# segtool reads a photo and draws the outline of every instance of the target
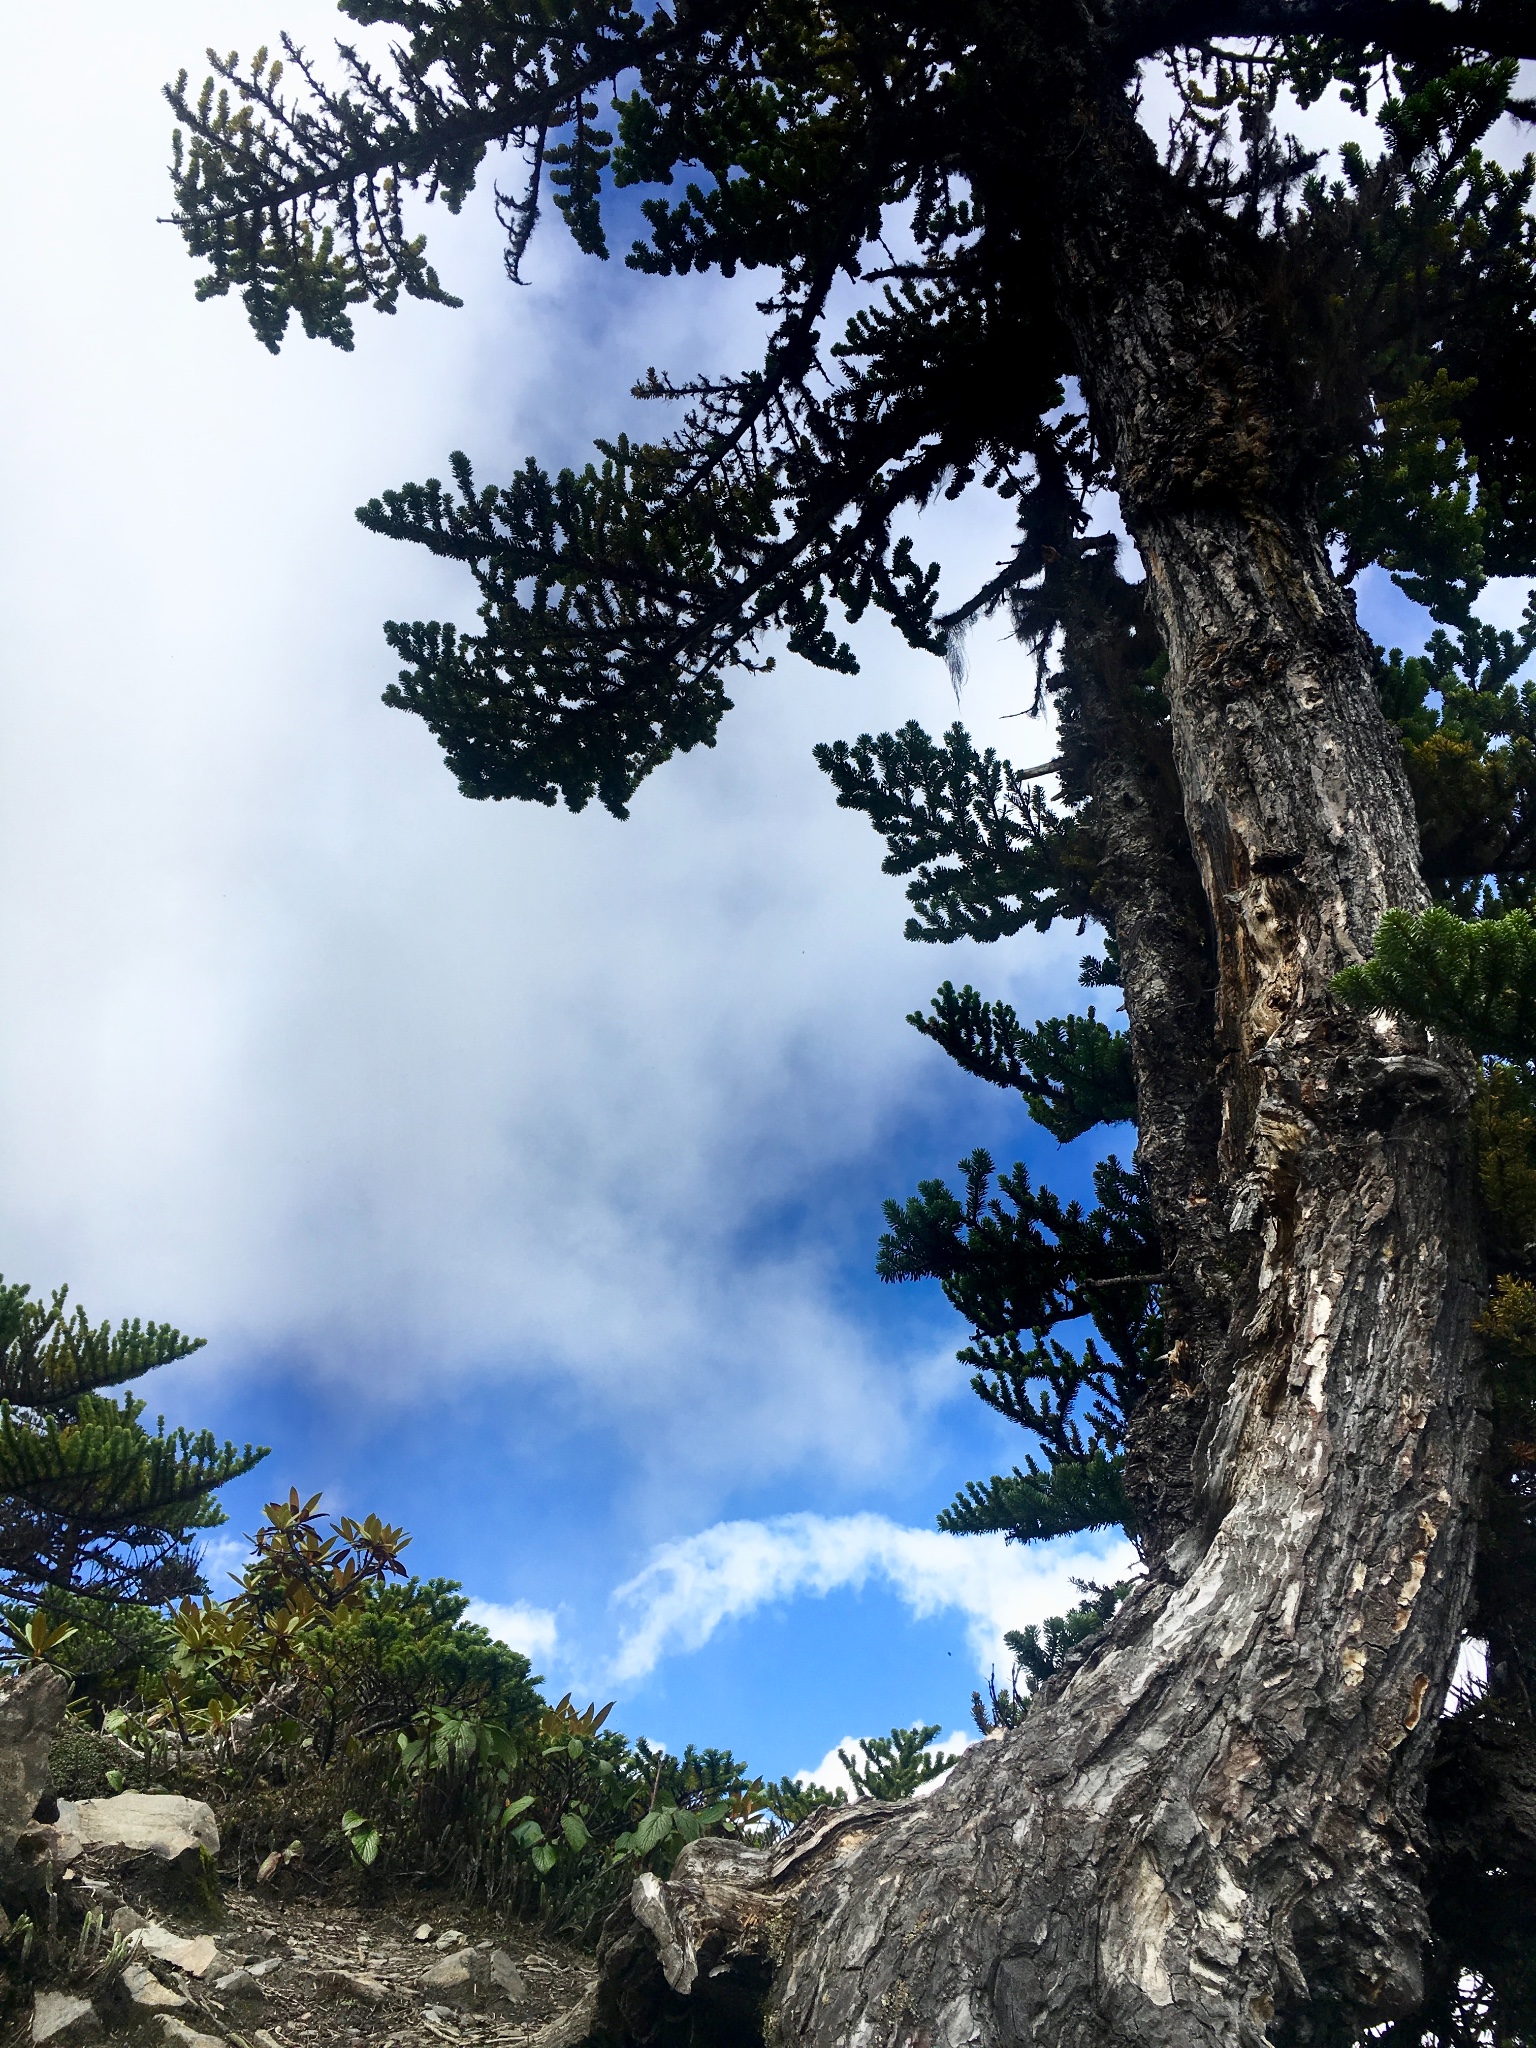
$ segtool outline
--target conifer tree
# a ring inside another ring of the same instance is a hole
[[[715,742],[731,681],[768,667],[770,638],[835,675],[856,665],[838,623],[879,609],[912,644],[960,664],[967,629],[1000,612],[1017,633],[1058,733],[1054,760],[1025,768],[913,725],[820,750],[840,802],[867,813],[908,887],[914,941],[998,940],[1066,918],[1101,933],[1083,981],[1121,994],[1124,1033],[1093,1011],[1036,1024],[947,981],[917,1028],[1061,1139],[1134,1121],[1134,1154],[1102,1163],[1089,1209],[978,1153],[890,1210],[881,1272],[937,1279],[969,1323],[977,1391],[1031,1435],[1031,1459],[964,1492],[943,1522],[1029,1538],[1118,1523],[1134,1533],[1147,1569],[1123,1600],[1092,1595],[1058,1640],[1025,1644],[1039,1689],[924,1802],[836,1810],[775,1855],[700,1843],[606,1935],[592,2040],[1140,2044],[1536,2039],[1527,1931],[1536,1899],[1536,1755],[1526,1677],[1532,1573],[1518,1347],[1532,1314],[1514,1244],[1536,1174],[1521,1068],[1484,1078],[1450,1026],[1476,1008],[1486,1051],[1522,1060],[1532,880],[1530,634],[1497,634],[1473,610],[1488,578],[1536,573],[1536,165],[1506,172],[1485,147],[1498,122],[1529,117],[1516,66],[1536,51],[1531,0],[994,0],[536,7],[514,0],[343,0],[350,20],[396,31],[389,57],[218,59],[203,90],[177,84],[176,212],[210,297],[237,292],[268,348],[289,324],[349,348],[354,307],[453,297],[428,260],[414,204],[463,205],[495,146],[521,153],[526,182],[497,192],[515,279],[547,203],[587,253],[606,256],[619,187],[645,188],[629,262],[650,274],[755,271],[769,335],[761,363],[733,377],[641,380],[669,421],[654,441],[607,440],[586,468],[480,482],[466,456],[361,508],[363,525],[463,564],[479,589],[478,626],[392,622],[393,704],[426,720],[466,796],[627,807],[671,754]],[[903,525],[914,508],[969,492],[996,493],[1017,515],[1013,549],[980,589],[946,596]],[[1348,584],[1374,566],[1430,610],[1437,632],[1420,657],[1370,648]],[[1325,167],[1287,124],[1335,87],[1378,134]],[[1466,1630],[1498,1643],[1488,1695],[1440,1720]],[[1137,118],[1148,67],[1172,94],[1166,139]],[[1424,912],[1499,923],[1460,937]],[[1131,552],[1101,513],[1112,493]]]
[[[203,1340],[187,1338],[167,1324],[92,1325],[81,1308],[70,1309],[65,1288],[43,1303],[25,1284],[0,1284],[0,1599],[19,1604],[46,1601],[61,1624],[101,1620],[101,1602],[160,1606],[204,1590],[195,1538],[227,1520],[213,1497],[218,1488],[251,1469],[268,1453],[264,1448],[220,1446],[209,1432],[166,1431],[163,1418],[152,1436],[141,1423],[145,1402],[129,1392],[115,1398],[107,1391],[199,1350]]]

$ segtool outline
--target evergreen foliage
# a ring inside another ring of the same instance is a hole
[[[1458,1035],[1480,1053],[1507,1060],[1536,1060],[1536,927],[1523,909],[1467,922],[1439,905],[1417,917],[1389,911],[1377,932],[1373,958],[1336,976],[1335,991],[1355,1008],[1396,1010]]]
[[[957,992],[947,980],[931,1001],[932,1018],[913,1012],[906,1020],[941,1046],[966,1071],[1003,1087],[1015,1089],[1024,1097],[1030,1115],[1061,1142],[1069,1142],[1097,1125],[1135,1121],[1135,1086],[1128,1036],[1101,1023],[1091,1006],[1086,1015],[1047,1019],[1030,1028],[1022,1025],[1010,1004],[985,1002],[969,985]]]
[[[925,1181],[905,1204],[888,1202],[876,1270],[888,1281],[934,1278],[971,1326],[974,1338],[958,1355],[973,1371],[972,1387],[989,1406],[1030,1433],[1047,1463],[970,1485],[939,1518],[940,1527],[958,1534],[1002,1530],[1015,1540],[1032,1540],[1118,1524],[1135,1531],[1123,1484],[1125,1423],[1155,1372],[1164,1344],[1156,1305],[1160,1251],[1138,1180],[1112,1157],[1093,1169],[1098,1204],[1090,1211],[1033,1185],[1022,1163],[993,1183],[993,1160],[981,1149],[960,1163],[966,1181],[963,1200],[943,1181]],[[1089,1318],[1096,1334],[1072,1349],[1049,1332]]]
[[[140,1422],[146,1403],[130,1393],[117,1398],[103,1392],[195,1351],[201,1344],[162,1324],[92,1325],[81,1308],[70,1311],[65,1288],[43,1303],[25,1285],[0,1283],[0,1599],[31,1604],[45,1594],[159,1605],[201,1588],[195,1538],[226,1519],[212,1497],[218,1488],[253,1468],[266,1450],[218,1444],[209,1432],[167,1431],[163,1419],[152,1436]]]
[[[911,1797],[951,1767],[955,1758],[942,1752],[928,1753],[940,1730],[938,1724],[892,1729],[889,1736],[863,1738],[855,1755],[839,1748],[838,1757],[860,1796],[888,1801]]]
[[[1000,1692],[993,1674],[985,1697],[978,1691],[972,1694],[972,1717],[982,1735],[1017,1725],[1026,1717],[1036,1694],[1050,1679],[1071,1668],[1083,1646],[1102,1630],[1130,1589],[1129,1581],[1103,1587],[1090,1581],[1073,1580],[1085,1598],[1064,1615],[1049,1617],[1044,1623],[1006,1632],[1004,1640],[1016,1659],[1007,1689]]]
[[[906,893],[917,914],[907,921],[904,934],[911,940],[948,943],[964,937],[987,943],[1031,927],[1044,932],[1058,917],[1088,914],[1093,853],[1072,819],[1059,817],[1038,786],[1020,776],[990,748],[979,755],[962,725],[953,725],[938,745],[913,721],[898,732],[815,748],[815,758],[833,782],[839,806],[865,812],[890,849],[882,867],[890,875],[914,875]]]

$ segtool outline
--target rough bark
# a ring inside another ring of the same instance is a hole
[[[1186,221],[1124,107],[1086,115],[1062,177],[1059,288],[1170,659],[1166,689],[1185,818],[1215,938],[1221,1131],[1211,1178],[1192,1189],[1191,1232],[1213,1204],[1225,1237],[1227,1325],[1207,1358],[1185,1525],[1081,1666],[1043,1692],[1024,1725],[973,1748],[933,1798],[901,1807],[862,1806],[801,1828],[775,1853],[704,1841],[685,1851],[667,1885],[645,1878],[606,1935],[595,2042],[769,2041],[804,2048],[1111,2048],[1343,2041],[1418,2004],[1425,1933],[1423,1783],[1471,1582],[1473,1497],[1485,1428],[1470,1333],[1480,1285],[1464,1113],[1472,1079],[1460,1054],[1411,1032],[1341,1014],[1327,992],[1334,972],[1366,951],[1384,910],[1423,905],[1412,801],[1372,689],[1366,649],[1311,521],[1247,282],[1207,223]],[[1134,1026],[1145,996],[1126,983]]]
[[[1227,1282],[1224,1220],[1216,1194],[1220,1125],[1216,1056],[1212,929],[1182,810],[1180,787],[1166,727],[1148,713],[1144,669],[1154,632],[1145,588],[1123,582],[1100,546],[1083,552],[1063,614],[1063,663],[1068,709],[1062,743],[1063,787],[1090,795],[1089,822],[1100,854],[1097,883],[1118,948],[1137,1091],[1138,1160],[1163,1246],[1162,1314],[1170,1342],[1165,1369],[1130,1422],[1127,1477],[1144,1554],[1155,1560],[1191,1517],[1193,1454],[1213,1362],[1225,1340]]]

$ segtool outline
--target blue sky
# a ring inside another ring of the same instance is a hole
[[[948,976],[1040,1014],[1079,1003],[1072,932],[988,950],[907,945],[902,894],[865,822],[835,808],[810,746],[916,717],[937,733],[956,715],[945,669],[872,626],[854,680],[785,666],[739,687],[718,747],[672,763],[641,790],[630,822],[461,800],[424,727],[379,705],[391,673],[383,617],[471,617],[467,585],[355,526],[354,505],[467,449],[489,478],[530,452],[560,462],[636,419],[627,387],[650,364],[684,372],[747,359],[757,325],[750,280],[661,282],[577,258],[556,227],[535,248],[527,291],[506,286],[487,191],[460,221],[429,220],[436,261],[467,309],[363,317],[352,357],[293,340],[274,361],[228,303],[201,308],[165,210],[169,120],[157,88],[209,43],[247,50],[285,25],[319,46],[337,18],[320,0],[169,0],[132,10],[89,0],[8,22],[9,257],[0,662],[0,883],[12,969],[0,1042],[0,1267],[43,1288],[67,1279],[94,1316],[169,1318],[209,1345],[147,1390],[169,1417],[275,1447],[263,1470],[227,1493],[235,1530],[289,1484],[409,1526],[417,1570],[458,1578],[557,1686],[615,1695],[617,1724],[668,1743],[718,1742],[772,1775],[813,1766],[840,1740],[922,1718],[958,1729],[1004,1629],[1060,1609],[1070,1571],[1108,1571],[1113,1547],[1086,1543],[1032,1555],[936,1536],[932,1517],[963,1481],[1013,1463],[1024,1443],[973,1399],[952,1354],[963,1333],[935,1291],[882,1289],[871,1268],[882,1203],[981,1143],[1082,1191],[1094,1151],[1058,1148],[1001,1095],[965,1078],[902,1022]],[[962,715],[979,741],[1042,759],[1025,664],[995,626],[975,635]],[[958,584],[994,560],[1002,529],[960,508],[932,533]],[[66,82],[80,125],[62,144],[49,124]]]

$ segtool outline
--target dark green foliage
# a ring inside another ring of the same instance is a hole
[[[839,1759],[854,1785],[858,1796],[889,1801],[912,1797],[920,1788],[942,1774],[954,1763],[953,1755],[926,1753],[940,1731],[938,1724],[892,1729],[888,1737],[862,1738],[856,1755],[840,1749]]]
[[[1126,1582],[1101,1587],[1086,1581],[1073,1581],[1086,1598],[1063,1617],[1050,1617],[1041,1627],[1031,1624],[1021,1631],[1008,1631],[1004,1640],[1017,1659],[1031,1695],[1063,1669],[1073,1652],[1084,1642],[1100,1631],[1130,1589]]]
[[[665,480],[643,475],[646,458],[622,441],[604,448],[602,465],[551,479],[530,462],[509,488],[475,490],[467,457],[452,457],[458,497],[431,480],[370,502],[358,515],[375,533],[419,539],[436,553],[473,565],[484,593],[481,636],[459,636],[451,626],[389,624],[385,637],[407,664],[386,702],[419,713],[438,736],[465,796],[522,798],[581,810],[594,794],[621,818],[638,782],[672,753],[712,744],[718,722],[730,704],[711,668],[677,658],[690,606],[706,602],[722,548],[701,500],[691,501],[659,531]],[[762,539],[763,509],[742,501],[736,547]],[[606,556],[613,572],[600,582],[570,576],[573,558],[589,565],[594,549]],[[637,586],[621,570],[647,552],[652,573]],[[677,645],[656,627],[662,612],[679,623]]]
[[[118,1599],[96,1599],[49,1588],[39,1601],[39,1610],[52,1631],[60,1632],[47,1652],[48,1661],[70,1674],[73,1704],[87,1704],[94,1716],[138,1692],[167,1669],[175,1647],[175,1633],[165,1614],[155,1608]],[[27,1606],[16,1602],[2,1610],[14,1640],[22,1637],[30,1619]]]
[[[1536,927],[1522,909],[1469,923],[1437,905],[1417,917],[1401,912],[1388,912],[1377,932],[1373,959],[1338,975],[1333,986],[1341,998],[1356,1008],[1397,1010],[1464,1038],[1477,1052],[1510,1060],[1536,1060]]]
[[[876,1270],[888,1281],[935,1278],[974,1331],[959,1360],[973,1368],[972,1387],[987,1404],[1031,1433],[1049,1465],[973,1483],[940,1518],[940,1526],[958,1533],[1001,1529],[1021,1541],[1117,1524],[1134,1527],[1123,1489],[1121,1447],[1127,1420],[1154,1372],[1163,1343],[1156,1305],[1159,1249],[1138,1179],[1111,1158],[1093,1170],[1098,1203],[1089,1211],[1032,1185],[1022,1165],[992,1183],[993,1161],[980,1150],[960,1163],[967,1180],[963,1202],[943,1181],[926,1181],[904,1205],[890,1202]],[[1098,1334],[1073,1351],[1049,1332],[1086,1316]]]
[[[840,1748],[837,1755],[855,1788],[855,1797],[890,1801],[909,1798],[953,1765],[954,1755],[927,1752],[940,1731],[938,1724],[891,1729],[889,1736],[861,1738],[852,1752]],[[785,1827],[791,1827],[825,1807],[842,1807],[849,1802],[842,1786],[831,1792],[822,1786],[786,1777],[763,1788],[764,1803]]]
[[[212,1498],[214,1490],[253,1468],[266,1451],[218,1444],[209,1432],[142,1428],[143,1401],[128,1393],[117,1399],[101,1392],[193,1352],[201,1344],[164,1325],[92,1326],[82,1310],[69,1311],[64,1288],[44,1304],[26,1286],[0,1283],[0,1597],[34,1602],[46,1589],[159,1604],[201,1587],[194,1537],[226,1519]]]
[[[847,1796],[840,1786],[834,1793],[815,1783],[803,1783],[796,1779],[786,1776],[765,1785],[763,1795],[766,1806],[785,1828],[791,1828],[824,1807],[847,1805]]]
[[[1090,1581],[1073,1580],[1085,1599],[1064,1615],[1048,1617],[1044,1623],[1005,1633],[1004,1639],[1016,1662],[1006,1689],[999,1691],[994,1672],[985,1697],[978,1691],[972,1694],[972,1717],[983,1737],[999,1728],[1015,1727],[1026,1717],[1035,1695],[1048,1680],[1067,1669],[1076,1652],[1105,1626],[1131,1588],[1128,1581],[1104,1587]]]
[[[994,1166],[990,1155],[980,1148],[959,1164],[966,1181],[963,1201],[943,1181],[925,1181],[905,1204],[886,1203],[888,1230],[881,1238],[876,1270],[887,1282],[935,1277],[983,1342],[1001,1341],[1023,1330],[1040,1334],[1065,1321],[1089,1315],[1122,1373],[1139,1374],[1156,1339],[1151,1294],[1158,1280],[1159,1250],[1138,1177],[1111,1157],[1093,1169],[1097,1206],[1085,1212],[1079,1202],[1064,1203],[1047,1188],[1035,1189],[1023,1164],[998,1177],[992,1194]]]
[[[1531,905],[1536,885],[1536,682],[1520,676],[1536,649],[1536,604],[1534,599],[1518,632],[1502,631],[1471,619],[1450,633],[1437,629],[1423,655],[1406,659],[1395,649],[1378,670],[1383,705],[1404,736],[1405,759],[1419,814],[1426,876],[1437,899],[1463,914],[1488,917]]]
[[[1478,147],[1514,83],[1508,63],[1464,63],[1404,67],[1378,118],[1391,146],[1374,162],[1356,146],[1342,151],[1342,178],[1330,185],[1309,179],[1289,237],[1289,254],[1307,278],[1291,295],[1292,312],[1312,329],[1297,354],[1318,373],[1326,410],[1376,417],[1357,451],[1339,463],[1331,480],[1331,521],[1347,543],[1351,571],[1374,559],[1395,572],[1411,595],[1460,624],[1485,575],[1524,574],[1536,548],[1532,513],[1533,429],[1527,393],[1536,364],[1531,166],[1506,172]]]
[[[1023,1094],[1031,1117],[1065,1143],[1099,1124],[1135,1121],[1135,1087],[1128,1036],[1100,1022],[1091,1007],[1086,1016],[1047,1019],[1032,1027],[1023,1026],[1009,1004],[985,1002],[969,985],[957,992],[947,980],[932,1000],[933,1017],[912,1012],[907,1021],[938,1044],[968,1072]]]
[[[940,1529],[953,1534],[1005,1533],[1011,1540],[1028,1542],[1102,1528],[1135,1526],[1125,1489],[1123,1453],[1108,1454],[1101,1440],[1081,1455],[1060,1454],[1045,1472],[1031,1462],[1029,1471],[1015,1470],[986,1482],[971,1481],[936,1520]]]
[[[454,1581],[411,1579],[404,1583],[374,1586],[363,1603],[317,1626],[306,1646],[306,1667],[319,1699],[311,1714],[322,1758],[331,1754],[339,1741],[410,1729],[432,1714],[481,1719],[514,1727],[542,1706],[528,1658],[493,1639],[483,1627],[463,1619],[470,1602]]]
[[[339,90],[288,45],[290,68],[224,58],[199,98],[177,83],[176,211],[212,295],[238,289],[269,348],[296,311],[308,331],[349,347],[351,305],[447,296],[401,212],[413,188],[458,209],[495,142],[524,151],[529,187],[501,205],[515,275],[547,180],[579,247],[602,254],[604,182],[651,187],[632,263],[657,275],[745,266],[778,272],[762,366],[736,377],[641,387],[687,409],[663,442],[605,447],[603,464],[552,479],[531,464],[507,493],[408,488],[365,509],[368,523],[469,563],[481,584],[485,633],[473,640],[428,623],[390,629],[410,665],[393,699],[427,715],[468,792],[624,804],[651,766],[710,735],[725,705],[719,678],[774,624],[812,661],[851,664],[826,615],[884,607],[916,645],[953,650],[965,624],[1005,604],[1038,650],[1059,622],[1059,565],[1076,550],[1106,459],[1063,392],[1078,367],[1051,300],[1049,207],[1017,208],[1020,177],[992,175],[996,134],[1031,140],[1044,176],[1084,64],[1117,87],[1130,57],[1070,14],[1002,38],[983,15],[910,19],[854,4],[829,16],[798,1],[769,15],[642,15],[619,3],[562,16],[529,6],[348,3],[345,13],[401,30],[383,69],[343,48]],[[1206,49],[1175,75],[1185,99],[1182,176],[1246,241],[1271,288],[1330,522],[1354,569],[1376,560],[1459,621],[1487,570],[1516,571],[1529,550],[1533,262],[1528,171],[1504,174],[1477,147],[1510,99],[1512,64],[1397,57],[1378,158],[1353,149],[1331,185],[1272,130],[1279,93],[1355,82],[1361,52],[1297,40],[1244,67]],[[995,577],[943,617],[896,514],[980,486],[1014,505],[1020,539]],[[1230,158],[1206,147],[1211,105],[1240,110],[1244,145]],[[893,208],[912,221],[915,257],[891,270],[881,233]],[[859,291],[839,339],[822,340],[828,300],[840,277]],[[625,82],[606,114],[595,94]]]
[[[906,892],[917,913],[904,927],[908,939],[948,943],[964,937],[989,942],[1031,927],[1044,932],[1057,917],[1086,914],[1092,855],[1074,821],[1057,817],[1037,784],[1024,781],[990,749],[978,754],[963,726],[955,723],[938,745],[913,721],[894,734],[863,735],[851,747],[842,742],[815,748],[816,759],[835,784],[839,806],[864,811],[891,849],[881,866],[891,875],[915,875]]]

